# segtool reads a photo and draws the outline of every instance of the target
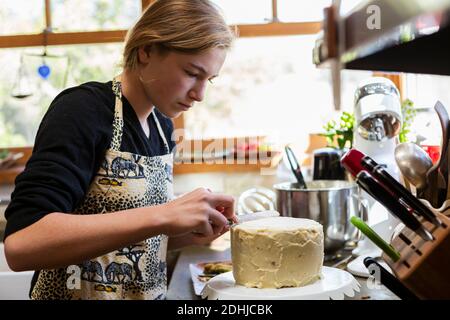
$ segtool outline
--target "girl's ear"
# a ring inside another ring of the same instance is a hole
[[[151,48],[151,46],[140,46],[138,50],[138,58],[139,62],[143,64],[147,64],[150,60]]]

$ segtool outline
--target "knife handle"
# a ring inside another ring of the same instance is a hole
[[[373,267],[378,268],[380,278],[380,282],[396,295],[403,300],[419,300],[417,296],[401,283],[399,279],[398,279],[389,272],[382,266],[372,257],[368,257],[364,259],[364,264],[369,271],[370,272]]]
[[[384,186],[371,176],[368,172],[363,170],[357,176],[356,182],[367,192],[378,201],[384,205],[388,210],[409,228],[419,234],[423,239],[428,241],[433,239],[432,235],[429,233],[415,217],[415,216],[406,209],[390,192],[386,190]]]
[[[397,198],[402,198],[407,205],[414,210],[420,215],[437,226],[437,227],[441,227],[441,222],[437,219],[436,215],[419,200],[415,197],[402,185],[387,172],[384,167],[376,162],[372,158],[365,156],[361,161],[362,166],[367,170],[378,180],[387,188],[391,190],[392,194]]]

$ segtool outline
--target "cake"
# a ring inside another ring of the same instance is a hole
[[[233,269],[233,274],[236,284],[248,287],[269,288],[298,287],[313,283],[320,278],[324,255],[323,230],[322,225],[312,220],[287,217],[274,217],[245,222],[234,226],[231,230],[231,249]]]

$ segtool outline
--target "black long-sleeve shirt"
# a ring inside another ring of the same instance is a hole
[[[32,224],[48,214],[54,212],[72,213],[84,197],[92,180],[99,168],[106,151],[110,146],[114,113],[115,97],[111,89],[112,83],[89,82],[79,86],[65,90],[57,96],[51,104],[40,125],[36,138],[32,155],[28,162],[24,171],[16,178],[14,191],[11,196],[11,201],[5,212],[7,221],[5,237]],[[124,123],[121,150],[146,156],[165,155],[166,150],[152,115],[147,119],[150,129],[150,138],[146,136],[132,107],[125,97],[123,97],[123,115]],[[173,128],[172,122],[155,109],[156,114],[170,147],[172,151],[175,145],[171,139]]]

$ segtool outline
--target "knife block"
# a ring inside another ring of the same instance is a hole
[[[438,228],[422,218],[420,220],[427,230],[431,232],[435,240],[431,241],[426,241],[409,229],[405,227],[401,232],[392,239],[391,245],[400,252],[401,258],[396,262],[383,253],[383,258],[401,282],[421,299],[450,299],[450,220],[448,217],[434,209],[433,210],[444,225]],[[450,214],[450,208],[443,213]]]

